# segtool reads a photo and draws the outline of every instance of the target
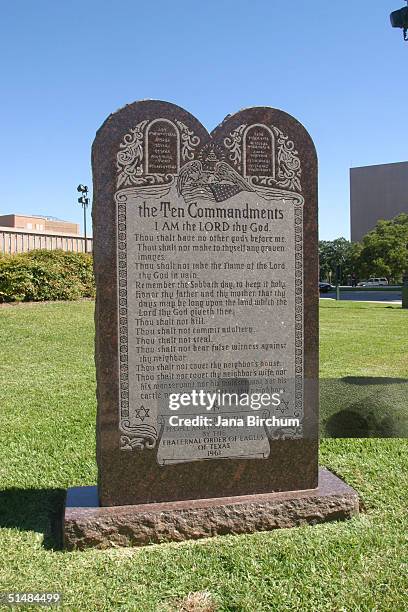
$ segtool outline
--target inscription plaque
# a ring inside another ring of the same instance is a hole
[[[275,158],[274,151],[274,136],[271,129],[266,126],[258,125],[247,127],[244,137],[245,165],[245,172],[246,176],[254,176],[259,177],[261,176],[274,177]]]
[[[146,174],[177,174],[179,167],[179,134],[177,129],[171,122],[163,120],[156,120],[147,125],[145,140],[146,138]]]
[[[251,108],[228,117],[211,135],[187,112],[171,104],[153,101],[131,104],[110,117],[98,133],[93,149],[97,349],[99,494],[102,506],[312,488],[317,486],[317,283],[316,162],[313,144],[303,127],[288,114],[268,108]],[[267,404],[263,403],[262,397],[275,398]]]

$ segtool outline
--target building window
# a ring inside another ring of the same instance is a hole
[[[27,229],[32,229],[32,223],[27,223]]]

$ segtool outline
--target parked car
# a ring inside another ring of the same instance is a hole
[[[359,283],[358,282],[358,286],[365,287],[371,287],[388,286],[388,283],[389,284],[387,279],[383,277],[382,278],[378,277],[370,277],[367,281],[363,281]]]
[[[334,287],[329,283],[323,282],[319,282],[319,292],[324,293],[326,293],[332,290],[334,290]]]

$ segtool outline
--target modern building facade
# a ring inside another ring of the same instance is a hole
[[[401,213],[408,213],[408,162],[394,163],[352,168],[350,170],[350,201],[351,241],[360,241],[365,234],[374,228],[377,222],[382,219],[391,219]]]

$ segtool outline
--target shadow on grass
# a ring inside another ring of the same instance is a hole
[[[62,514],[66,491],[62,489],[25,489],[11,488],[0,491],[0,527],[16,529],[23,531],[34,531],[44,534],[43,547],[49,550],[62,550]]]
[[[404,378],[378,377],[359,377],[350,376],[339,379],[348,384],[363,386],[372,385],[379,385],[408,384],[408,379]]]
[[[377,377],[356,377],[350,376],[337,379],[321,379],[320,384],[320,429],[322,437],[345,438],[403,438],[408,437],[408,380],[403,378]]]
[[[378,419],[373,413],[366,416],[357,411],[347,410],[343,410],[331,416],[327,421],[325,426],[327,437],[342,438],[364,438],[373,437],[377,438],[392,437],[400,437],[390,416],[386,416],[382,419]],[[364,410],[364,405],[360,407]]]

